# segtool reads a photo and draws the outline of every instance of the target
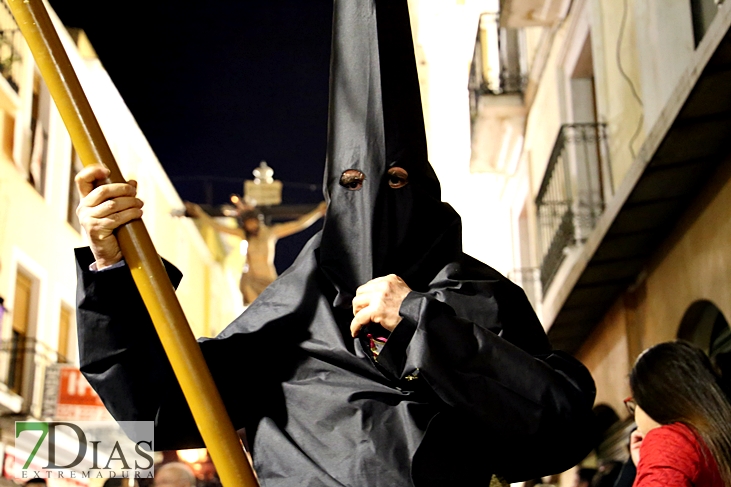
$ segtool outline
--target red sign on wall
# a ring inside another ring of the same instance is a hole
[[[57,405],[76,405],[99,406],[104,407],[102,401],[79,370],[73,367],[63,367],[60,371]]]
[[[52,416],[55,420],[80,421],[91,421],[110,420],[111,417],[98,395],[92,388],[79,369],[71,365],[61,364],[54,364],[46,369],[46,379],[44,405],[44,416]]]

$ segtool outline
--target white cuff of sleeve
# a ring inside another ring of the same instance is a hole
[[[91,264],[90,263],[89,269],[90,271],[95,272],[103,272],[114,269],[118,268],[123,267],[127,264],[126,263],[124,259],[123,259],[118,262],[110,266],[104,268],[100,270],[97,267],[97,265],[96,261]]]

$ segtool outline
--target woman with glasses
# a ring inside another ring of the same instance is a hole
[[[731,486],[731,407],[720,377],[703,351],[686,342],[679,341],[659,344],[640,354],[630,376],[630,386],[634,397],[624,400],[638,427],[632,435],[631,452],[638,471],[633,487],[675,486],[716,487]]]

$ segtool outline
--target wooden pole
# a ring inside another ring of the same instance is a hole
[[[117,235],[123,255],[150,315],[212,460],[225,487],[257,487],[258,483],[243,450],[240,440],[232,424],[198,345],[191,331],[171,283],[143,222],[137,220],[118,228]],[[10,8],[27,42],[70,135],[75,148],[85,166],[102,163],[110,169],[110,182],[125,182],[88,102],[42,0],[8,0]]]

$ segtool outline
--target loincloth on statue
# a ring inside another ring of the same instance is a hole
[[[274,279],[267,277],[257,276],[247,272],[241,274],[240,285],[240,290],[246,297],[247,293],[244,290],[252,291],[258,296],[268,285],[272,283]]]

